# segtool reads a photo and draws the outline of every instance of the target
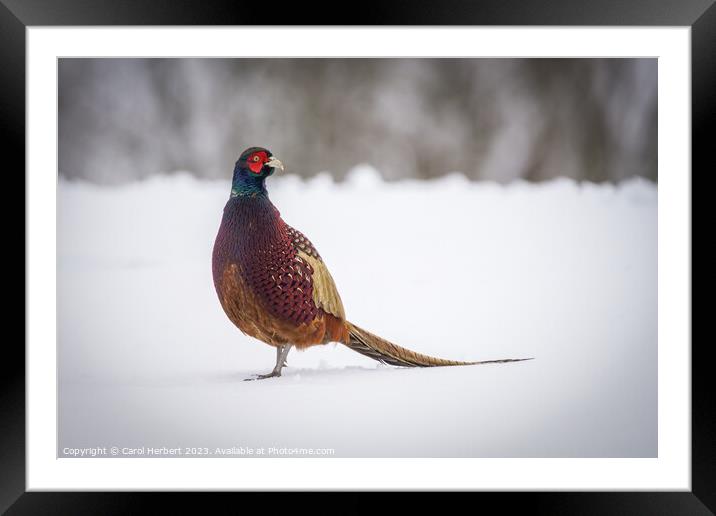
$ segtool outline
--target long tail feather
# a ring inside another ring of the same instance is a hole
[[[532,358],[491,360],[481,361],[460,361],[448,360],[429,356],[401,347],[358,327],[351,323],[346,322],[349,332],[349,342],[345,345],[355,351],[380,362],[396,366],[411,367],[428,367],[474,365],[480,364],[514,362],[529,360]]]

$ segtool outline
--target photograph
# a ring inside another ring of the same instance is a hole
[[[84,58],[57,58],[57,458],[658,458],[658,58],[328,58]]]

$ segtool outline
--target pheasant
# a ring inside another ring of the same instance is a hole
[[[320,254],[306,236],[286,223],[268,197],[265,181],[277,168],[284,170],[284,165],[265,148],[251,147],[242,153],[234,167],[231,194],[225,206],[213,250],[212,263],[214,285],[222,307],[229,319],[244,333],[276,348],[276,364],[271,372],[247,380],[261,379],[280,376],[291,348],[303,349],[333,342],[343,344],[355,351],[385,364],[408,367],[456,366],[519,361],[528,359],[510,359],[467,362],[441,359],[418,353],[396,345],[369,332],[348,321],[334,281]]]

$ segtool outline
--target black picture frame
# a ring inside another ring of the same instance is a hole
[[[410,2],[387,1],[350,9],[334,4],[295,2],[269,8],[257,2],[176,0],[169,2],[154,0],[0,0],[0,108],[4,163],[15,163],[5,169],[5,180],[16,179],[25,193],[24,175],[19,170],[25,170],[25,31],[28,26],[53,25],[291,25],[564,25],[691,26],[692,113],[692,170],[713,170],[710,148],[716,116],[716,11],[713,0],[644,0],[624,2],[616,0],[491,0],[487,1],[451,0]],[[707,357],[706,343],[692,338],[692,492],[607,492],[567,493],[555,492],[450,494],[452,504],[468,504],[476,509],[497,505],[502,512],[522,508],[530,513],[563,514],[713,514],[716,510],[716,407],[711,397],[715,381]],[[23,342],[7,333],[2,353],[0,404],[0,512],[11,514],[100,514],[140,512],[152,502],[161,502],[167,512],[173,503],[184,509],[204,508],[210,493],[172,495],[165,493],[51,493],[25,492],[25,356]],[[235,513],[234,496],[250,497],[241,504],[279,510],[274,493],[215,493],[215,513]],[[382,494],[351,493],[341,503],[342,511],[373,511]],[[400,503],[405,511],[413,504],[422,510],[445,509],[443,501],[429,500],[421,493],[415,493]],[[20,233],[16,208],[4,202],[6,220]],[[310,508],[322,502],[310,501]],[[23,264],[27,259],[23,246]]]

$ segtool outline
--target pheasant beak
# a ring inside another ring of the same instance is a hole
[[[264,164],[270,167],[276,168],[280,168],[283,172],[284,170],[284,166],[281,161],[274,157],[272,157]]]

